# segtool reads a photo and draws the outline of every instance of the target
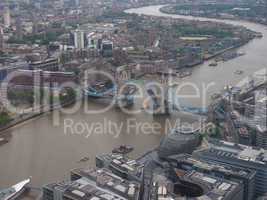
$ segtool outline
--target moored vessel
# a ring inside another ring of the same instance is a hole
[[[132,146],[122,145],[118,147],[113,149],[112,152],[112,153],[121,154],[127,154],[133,151],[134,149]]]
[[[9,188],[0,190],[0,200],[12,200],[19,196],[21,194],[22,194],[25,189],[25,188],[30,182],[31,181],[30,178],[25,180],[24,180],[14,185]]]

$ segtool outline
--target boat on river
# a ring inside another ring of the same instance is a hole
[[[0,190],[0,200],[10,200],[14,199],[20,195],[24,192],[25,188],[30,182],[31,181],[30,178],[25,180],[24,180],[14,185],[9,188]]]
[[[213,62],[208,65],[214,67],[218,65],[218,63],[217,62]]]
[[[131,146],[126,145],[122,145],[118,147],[113,149],[112,152],[112,153],[119,154],[128,154],[134,150],[135,149]]]
[[[84,156],[86,157],[81,158],[79,162],[86,162],[90,160],[90,159],[88,156]]]
[[[179,72],[178,75],[179,78],[184,78],[193,74],[192,73],[191,71],[181,71],[183,72]]]
[[[254,33],[254,36],[258,38],[262,38],[263,36],[263,34],[259,32],[255,32],[257,33]]]
[[[244,73],[245,72],[241,70],[237,70],[236,69],[235,74],[240,75]]]
[[[213,93],[215,94],[211,95],[211,99],[215,100],[216,99],[220,98],[221,96],[221,94],[219,93]]]

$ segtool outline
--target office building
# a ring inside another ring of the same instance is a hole
[[[257,126],[256,131],[256,145],[259,147],[263,148],[267,150],[267,129],[261,126]]]
[[[4,24],[5,28],[9,28],[11,25],[11,21],[10,10],[8,6],[7,5],[4,9],[3,14]]]
[[[72,180],[65,182],[48,184],[43,187],[43,200],[109,200],[113,199],[122,200],[140,200],[140,184],[136,182],[123,179],[114,174],[110,171],[106,169],[94,169],[90,169],[80,170],[73,170],[73,173],[79,173],[83,177],[76,179],[72,177]]]
[[[0,82],[2,82],[6,77],[8,73],[8,70],[5,68],[1,68],[0,71]]]
[[[0,49],[3,49],[4,45],[4,33],[2,27],[0,27]]]
[[[20,39],[22,39],[23,35],[22,24],[21,17],[17,17],[15,21],[16,29],[16,37]]]
[[[74,33],[74,45],[76,49],[84,49],[85,47],[85,41],[84,32],[80,30],[76,30]]]
[[[135,160],[133,160],[119,154],[107,154],[103,155],[100,155],[96,156],[96,166],[100,168],[106,168],[110,169],[113,173],[123,178],[140,182],[144,181],[143,180],[143,170],[144,166],[140,163]]]
[[[104,57],[108,57],[112,56],[113,52],[113,42],[108,40],[103,40],[101,44],[101,50],[102,54]]]
[[[216,163],[217,162],[211,162],[199,159],[200,158],[195,158],[188,154],[179,154],[181,155],[176,155],[168,157],[167,160],[171,165],[172,166],[181,170],[192,170],[204,173],[207,175],[209,175],[226,180],[227,180],[240,183],[243,187],[243,194],[244,200],[253,200],[254,196],[255,177],[256,171],[252,170],[246,168],[236,167],[224,164],[224,165]]]
[[[80,6],[80,0],[74,0],[75,2],[75,6],[78,7]]]
[[[0,69],[0,83],[1,83],[7,78],[8,74],[9,74],[15,71],[26,69],[28,68],[28,66],[26,62],[18,62],[14,63],[2,66]]]
[[[97,33],[93,32],[91,34],[90,32],[87,36],[88,46],[89,49],[95,49],[100,50],[101,48],[102,38],[102,34]]]
[[[72,72],[59,72],[36,70],[16,70],[13,75],[15,76],[9,82],[10,86],[18,87],[22,88],[43,87],[58,87],[65,83],[71,83],[75,82],[75,78],[76,78],[75,74]]]
[[[266,95],[267,93],[267,89],[263,89],[258,91],[257,90],[255,102],[256,100],[255,107],[255,117],[254,117],[257,123],[256,128],[256,145],[267,150],[267,99]]]
[[[59,5],[62,7],[64,7],[64,0],[59,0]]]
[[[204,170],[197,169],[193,169],[190,165],[186,166],[180,165],[175,162],[173,163],[168,161],[166,162],[154,163],[154,164],[145,169],[144,180],[145,185],[144,186],[143,199],[157,200],[168,199],[199,200],[244,200],[244,189],[243,185],[240,181],[236,180],[232,180],[226,179],[222,177],[216,176],[209,172]]]
[[[57,58],[47,58],[49,59],[40,60],[32,62],[29,63],[29,69],[32,70],[39,70],[54,71],[58,71],[59,69],[59,59]]]
[[[263,149],[227,142],[226,141],[210,140],[208,148],[197,151],[194,152],[194,156],[198,158],[213,162],[221,163],[224,164],[228,164],[232,166],[240,167],[250,169],[256,171],[255,180],[255,187],[254,192],[256,197],[264,195],[267,191],[267,151]]]

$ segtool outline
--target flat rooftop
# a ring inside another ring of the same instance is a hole
[[[128,181],[117,176],[107,169],[100,169],[88,168],[90,169],[78,170],[83,176],[79,179],[75,181],[56,183],[50,184],[44,187],[50,189],[58,192],[58,191],[63,193],[64,197],[66,197],[77,200],[107,200],[111,199],[124,200],[135,200],[139,199],[140,191],[140,184],[136,182],[132,181]]]
[[[235,195],[233,194],[241,190],[241,185],[240,187],[239,183],[230,181],[224,180],[217,178],[198,172],[194,172],[190,174],[189,173],[188,178],[192,181],[205,186],[206,187],[210,188],[210,190],[205,193],[202,197],[208,199],[227,199],[229,194],[229,196]]]
[[[190,199],[218,199],[222,200],[235,199],[237,194],[243,195],[242,185],[238,182],[231,181],[227,180],[200,172],[193,170],[185,170],[178,168],[173,169],[179,178],[174,183],[173,180],[170,180],[168,175],[164,174],[154,173],[153,178],[153,183],[150,189],[150,197],[152,200],[173,199],[177,199],[181,198],[185,200]]]
[[[96,159],[98,159],[104,162],[109,165],[115,166],[117,168],[121,170],[135,175],[138,176],[142,174],[142,172],[144,165],[138,162],[137,160],[128,158],[128,157],[120,155],[121,154],[106,154],[102,155],[96,156]]]
[[[254,176],[255,172],[249,169],[247,169],[239,167],[234,167],[234,166],[217,164],[213,162],[205,161],[198,158],[195,158],[188,154],[182,154],[175,156],[171,156],[170,159],[175,161],[178,164],[182,166],[185,165],[185,167],[187,166],[191,166],[193,170],[194,169],[202,169],[206,171],[213,172],[215,171],[224,174],[228,174],[240,177],[246,178],[250,178]]]
[[[244,160],[250,162],[259,163],[257,164],[267,165],[267,150],[266,150],[259,148],[233,143],[224,141],[212,140],[209,143],[210,147],[209,148],[209,153],[211,153],[215,155],[216,156],[234,158],[240,160]]]

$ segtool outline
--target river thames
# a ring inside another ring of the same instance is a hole
[[[88,165],[94,165],[94,161],[95,155],[109,152],[115,147],[122,144],[128,144],[134,146],[135,150],[132,156],[137,156],[157,146],[165,131],[165,119],[162,117],[158,118],[154,118],[150,115],[145,113],[141,113],[137,115],[131,115],[120,112],[118,109],[112,109],[102,114],[86,114],[82,106],[79,111],[72,114],[60,114],[60,122],[58,126],[53,125],[54,116],[49,113],[8,130],[5,134],[9,134],[11,138],[8,144],[0,146],[0,187],[5,187],[11,185],[32,175],[32,184],[38,186],[51,182],[66,179],[69,175],[69,170],[78,167],[84,167]],[[267,62],[267,27],[262,25],[243,21],[237,21],[221,20],[164,14],[159,11],[160,6],[150,6],[141,8],[127,10],[126,13],[131,13],[196,20],[205,20],[222,22],[237,25],[244,26],[251,30],[263,33],[263,38],[253,40],[239,50],[247,54],[237,58],[223,63],[219,63],[218,67],[209,67],[209,61],[194,68],[191,76],[178,80],[178,82],[190,82],[196,84],[201,89],[202,85],[213,83],[206,94],[200,96],[209,96],[220,91],[227,84],[235,85],[248,76],[259,70],[266,68]],[[81,131],[68,129],[63,125],[68,120],[72,120],[73,123],[87,124],[105,123],[120,124],[135,123],[162,124],[161,129],[155,132],[146,134],[141,127],[128,129],[124,126],[118,127],[120,131],[118,135],[114,135],[114,131],[109,130],[105,130],[103,134],[96,134],[92,127],[88,129],[84,128],[84,133]],[[172,115],[167,124],[173,124],[177,119],[181,118],[185,121],[193,121],[192,116],[184,115]],[[88,107],[92,109],[100,109],[102,106],[96,103],[88,102]],[[202,98],[191,100],[190,104],[199,105],[203,104]],[[90,158],[89,162],[85,163],[79,163],[78,161],[85,156]],[[234,73],[237,70],[243,70],[245,73],[239,76]],[[208,100],[203,103],[207,105]]]

